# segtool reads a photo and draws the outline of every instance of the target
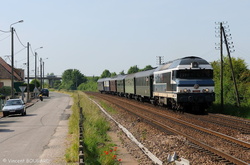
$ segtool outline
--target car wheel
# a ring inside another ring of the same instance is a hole
[[[4,117],[8,116],[6,112],[3,112],[3,117]]]
[[[23,111],[21,115],[24,116],[26,115],[26,111],[24,111],[24,113]]]

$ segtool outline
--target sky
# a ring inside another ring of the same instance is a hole
[[[165,62],[192,55],[203,58],[210,62],[220,59],[220,50],[215,49],[220,41],[218,30],[219,25],[215,23],[224,22],[224,25],[231,36],[230,42],[233,42],[232,57],[244,59],[249,69],[250,63],[250,9],[250,0],[190,0],[69,0],[1,0],[0,11],[0,30],[5,31],[10,31],[10,25],[20,20],[25,22],[13,25],[18,36],[14,35],[14,65],[18,68],[23,68],[27,73],[27,50],[24,46],[29,42],[31,44],[30,55],[30,75],[34,75],[35,63],[34,52],[36,51],[38,55],[37,62],[39,64],[40,57],[44,63],[45,75],[52,73],[59,76],[67,69],[77,69],[83,74],[87,76],[100,76],[105,69],[118,74],[122,71],[127,72],[130,67],[136,65],[141,69],[148,65],[157,66],[157,56],[163,56]],[[11,33],[0,32],[0,56],[10,64],[11,44]],[[227,54],[224,47],[224,54]]]

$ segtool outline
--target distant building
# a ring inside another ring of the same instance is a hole
[[[12,67],[8,64],[0,57],[0,87],[3,86],[11,86],[11,81],[12,77],[11,70]],[[24,75],[24,71],[25,70],[21,69],[14,68],[13,72],[14,78],[13,76],[14,82],[23,82],[25,77]]]

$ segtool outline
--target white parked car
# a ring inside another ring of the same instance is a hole
[[[11,99],[7,100],[2,110],[3,112],[3,117],[13,114],[21,114],[22,116],[26,115],[26,110],[25,103],[20,99]]]

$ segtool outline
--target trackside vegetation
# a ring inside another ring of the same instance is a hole
[[[250,71],[247,67],[247,65],[242,58],[232,58],[232,62],[234,67],[235,78],[237,83],[238,90],[239,92],[241,105],[238,108],[236,105],[236,99],[233,81],[228,57],[224,57],[223,62],[224,60],[224,72],[223,77],[224,81],[223,86],[224,90],[223,94],[224,98],[224,110],[221,109],[221,105],[220,102],[221,98],[220,83],[220,60],[212,62],[212,66],[214,70],[215,91],[216,97],[216,101],[215,101],[213,106],[210,111],[212,112],[225,114],[246,118],[250,118],[250,87],[249,89],[250,83]]]
[[[72,96],[74,100],[74,104],[72,107],[72,114],[69,120],[69,134],[68,139],[71,145],[67,148],[65,156],[67,163],[72,163],[73,164],[78,162],[79,138],[79,108],[78,103],[80,100],[80,108],[82,106],[84,119],[83,126],[84,132],[83,130],[84,153],[84,160],[85,164],[93,165],[92,164],[98,165],[107,164],[114,165],[119,164],[120,159],[117,158],[117,147],[111,142],[110,137],[106,134],[110,127],[109,123],[103,115],[99,109],[88,97],[85,93],[79,91],[73,93]]]

